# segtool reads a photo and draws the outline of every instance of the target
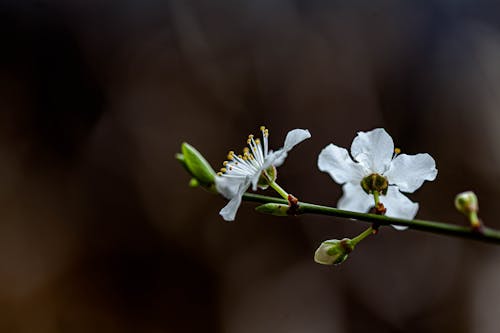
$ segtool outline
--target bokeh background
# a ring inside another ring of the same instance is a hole
[[[385,127],[405,154],[427,152],[436,158],[439,176],[410,197],[421,205],[418,217],[465,224],[452,205],[456,192],[472,189],[480,196],[481,216],[491,227],[500,227],[497,217],[500,174],[500,2],[491,1],[323,1],[319,0],[213,1],[176,0],[110,1],[0,1],[0,332],[16,333],[81,332],[320,332],[499,332],[500,322],[500,247],[413,231],[400,232],[387,228],[358,246],[347,262],[337,267],[323,267],[312,262],[313,251],[325,239],[357,235],[365,225],[350,220],[310,216],[280,219],[256,214],[252,204],[243,204],[234,223],[225,223],[217,214],[225,201],[200,189],[187,188],[189,178],[173,157],[185,140],[197,147],[215,167],[220,165],[228,150],[242,148],[247,135],[265,124],[270,130],[271,146],[279,148],[288,129],[309,128],[313,137],[293,150],[279,174],[280,184],[303,200],[335,206],[341,188],[315,166],[318,153],[330,141],[348,148],[357,131]]]

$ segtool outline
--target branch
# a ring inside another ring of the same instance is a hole
[[[498,244],[500,244],[500,231],[486,227],[477,230],[470,227],[460,226],[441,222],[422,220],[409,220],[379,215],[341,210],[336,208],[308,203],[300,202],[298,204],[297,214],[303,214],[307,213],[355,219],[361,221],[375,223],[381,226],[395,225],[400,226],[405,226],[410,229],[428,232],[450,236],[476,240]],[[243,194],[243,200],[252,202],[263,203],[275,203],[289,205],[288,201],[280,198],[248,193]]]

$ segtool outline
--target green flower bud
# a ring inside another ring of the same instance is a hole
[[[463,214],[468,218],[471,225],[474,229],[479,229],[481,226],[481,222],[477,214],[479,209],[478,204],[478,199],[474,192],[470,191],[460,193],[455,196],[455,206],[457,210]]]
[[[269,203],[258,206],[258,207],[255,208],[256,211],[261,213],[268,214],[276,216],[288,216],[289,214],[288,215],[289,206],[285,204]]]
[[[387,178],[375,173],[372,174],[362,179],[361,184],[361,185],[363,189],[367,194],[371,194],[375,192],[377,192],[384,195],[387,193],[388,187],[389,186]]]
[[[478,210],[478,201],[477,197],[474,192],[470,191],[468,191],[457,194],[455,198],[455,206],[458,211],[466,215],[468,215],[472,212],[477,212]]]
[[[327,265],[336,265],[340,264],[346,260],[350,252],[354,249],[354,245],[352,244],[351,239],[345,238],[341,240],[336,239],[324,241],[318,248],[315,253],[314,259],[316,263]]]
[[[176,157],[186,169],[193,177],[200,184],[207,187],[213,184],[215,180],[215,172],[211,166],[201,154],[192,146],[184,142],[181,146],[182,154],[177,154]],[[190,184],[194,184],[192,180]]]

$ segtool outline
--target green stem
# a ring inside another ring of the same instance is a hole
[[[447,223],[423,220],[409,220],[379,215],[346,211],[331,207],[301,202],[299,202],[298,214],[304,214],[306,213],[348,218],[371,223],[376,223],[381,226],[395,225],[408,227],[410,229],[463,238],[471,239],[500,244],[500,231],[486,227],[482,227],[480,231],[476,231],[472,228]],[[245,193],[242,200],[263,203],[273,203],[288,204],[288,201],[284,199],[250,193]]]
[[[373,234],[373,230],[374,231],[372,227],[370,227],[363,232],[357,236],[352,239],[351,242],[351,243],[353,247],[355,246],[361,241],[368,236]]]
[[[274,181],[270,181],[269,184],[276,192],[286,200],[288,200],[288,198],[289,194],[281,187]]]
[[[375,208],[379,203],[380,202],[379,200],[379,192],[377,191],[373,191],[374,200],[375,204]]]

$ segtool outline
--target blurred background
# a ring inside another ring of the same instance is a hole
[[[500,174],[500,22],[500,3],[488,1],[322,1],[318,0],[214,1],[175,0],[111,1],[1,1],[0,9],[0,332],[228,332],[497,332],[500,325],[500,247],[413,231],[398,232],[388,227],[362,243],[341,267],[323,267],[312,262],[314,251],[323,240],[357,235],[366,225],[343,219],[308,216],[282,219],[256,214],[252,204],[243,203],[236,222],[226,223],[217,215],[225,200],[188,186],[189,177],[173,158],[184,140],[196,146],[217,169],[229,150],[241,150],[248,135],[264,124],[270,129],[271,147],[280,147],[288,130],[307,127],[313,137],[293,150],[279,174],[280,184],[303,200],[334,206],[341,194],[340,187],[316,168],[317,153],[330,142],[348,148],[357,131],[385,127],[405,154],[428,152],[437,160],[438,178],[409,197],[420,204],[419,218],[466,223],[453,207],[455,193],[472,189],[480,196],[481,216],[490,227],[500,227],[497,215]]]

